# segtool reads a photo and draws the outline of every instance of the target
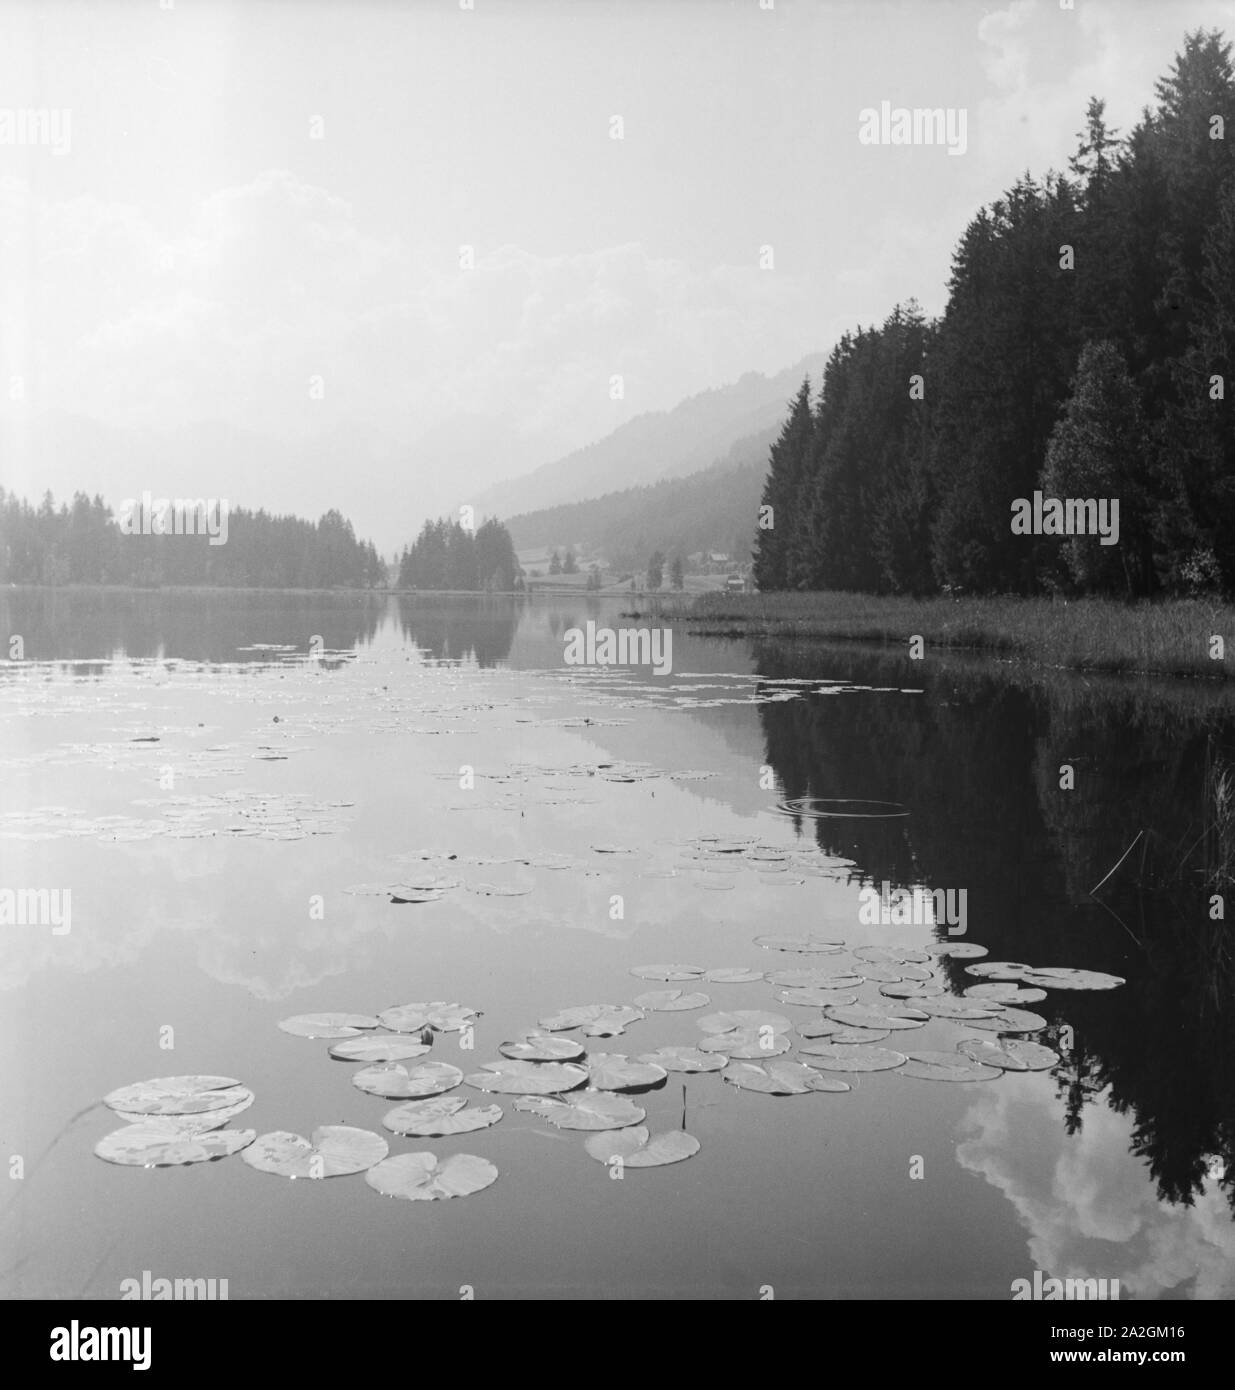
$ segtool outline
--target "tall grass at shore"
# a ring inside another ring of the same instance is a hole
[[[931,647],[980,651],[1054,667],[1098,671],[1155,673],[1220,678],[1235,678],[1235,606],[1217,601],[1186,599],[1129,604],[1097,598],[1065,599],[1001,597],[915,598],[825,592],[752,594],[711,593],[697,597],[671,596],[641,604],[641,613],[679,618],[700,635],[846,640],[906,646],[913,635],[923,637],[928,652]],[[1222,636],[1226,651],[1220,660],[1211,656],[1211,638]]]

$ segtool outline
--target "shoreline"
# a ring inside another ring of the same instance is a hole
[[[1011,597],[909,598],[830,592],[804,592],[743,595],[705,594],[683,603],[675,598],[623,613],[623,617],[673,619],[684,622],[692,636],[847,642],[887,648],[900,646],[904,655],[928,657],[930,650],[973,652],[1042,667],[1085,672],[1227,680],[1235,678],[1235,604],[1197,599],[1155,599],[1132,604],[1099,598],[1064,599]]]

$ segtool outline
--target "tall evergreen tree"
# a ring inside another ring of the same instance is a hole
[[[794,529],[801,521],[801,489],[806,476],[813,431],[809,381],[805,379],[791,405],[788,419],[770,452],[769,469],[761,504],[771,524],[765,525],[762,518],[756,536],[753,571],[757,587],[766,590],[786,588],[789,555]]]
[[[1086,345],[1081,354],[1070,399],[1051,436],[1041,477],[1041,489],[1047,497],[1119,500],[1119,535],[1115,545],[1103,545],[1096,535],[1074,535],[1059,542],[1070,577],[1082,592],[1143,596],[1153,590],[1155,579],[1151,549],[1152,493],[1142,414],[1137,393],[1118,348],[1106,341]]]

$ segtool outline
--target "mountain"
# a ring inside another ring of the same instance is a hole
[[[744,563],[750,556],[770,448],[782,425],[780,421],[737,441],[719,461],[688,476],[609,493],[593,499],[535,511],[508,519],[506,524],[517,550],[578,545],[585,556],[599,554],[614,568],[641,568],[657,548],[670,557],[708,550],[723,552]]]
[[[752,371],[733,383],[689,397],[671,410],[645,413],[619,427],[604,438],[508,482],[493,486],[477,496],[477,515],[509,516],[558,506],[698,472],[723,457],[735,441],[781,425],[804,376],[816,380],[822,372],[825,356],[818,353],[771,377]]]

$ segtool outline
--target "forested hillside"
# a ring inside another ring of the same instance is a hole
[[[475,505],[477,515],[507,515],[551,508],[699,472],[723,457],[735,441],[778,426],[786,403],[804,374],[822,371],[824,354],[816,354],[771,377],[750,371],[733,383],[688,397],[671,410],[646,412],[626,422],[601,439],[520,477],[494,487],[475,498],[460,498]]]
[[[517,550],[582,543],[589,553],[600,553],[614,568],[641,568],[655,551],[683,557],[699,551],[721,551],[744,563],[751,554],[752,520],[759,503],[769,449],[777,432],[773,427],[739,440],[719,462],[688,477],[607,494],[598,498],[514,517],[507,524]]]
[[[0,582],[37,585],[89,584],[303,588],[334,587],[380,587],[386,583],[385,567],[371,542],[357,540],[350,522],[334,509],[317,522],[237,508],[226,509],[226,533],[209,534],[127,534],[103,498],[77,493],[70,504],[57,505],[49,492],[37,508],[0,488]]]
[[[928,322],[913,301],[896,308],[879,327],[856,328],[831,351],[817,395],[805,383],[771,452],[755,571],[760,589],[839,589],[924,594],[947,586],[978,592],[1103,592],[1137,596],[1160,591],[1235,591],[1235,94],[1229,46],[1217,32],[1190,34],[1143,116],[1125,136],[1107,126],[1102,100],[1092,99],[1068,174],[1026,175],[970,222],[954,255],[946,311]],[[1056,497],[1119,499],[1119,544],[1104,547],[1097,536],[1014,535],[1011,506],[1037,491]]]

